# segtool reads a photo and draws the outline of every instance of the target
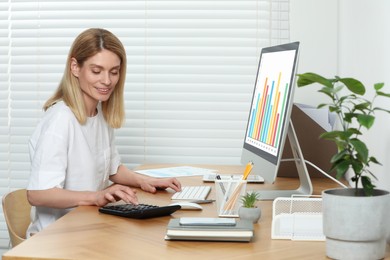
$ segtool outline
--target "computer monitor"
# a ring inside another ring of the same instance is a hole
[[[301,150],[290,118],[293,102],[293,97],[295,86],[295,73],[297,65],[299,46],[299,42],[291,43],[263,48],[260,55],[257,73],[248,120],[241,159],[242,164],[246,164],[251,161],[254,165],[251,174],[257,174],[262,176],[266,183],[274,183],[276,178],[281,159],[286,138],[288,136],[297,168],[300,185],[296,190],[266,190],[259,188],[260,198],[265,200],[280,197],[289,197],[295,194],[303,194],[308,195],[312,194],[312,187]]]

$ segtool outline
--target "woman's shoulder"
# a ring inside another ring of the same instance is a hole
[[[69,124],[73,124],[77,123],[77,120],[75,116],[71,110],[63,101],[59,101],[47,109],[41,121],[44,122],[52,124],[55,123],[55,125],[64,126]]]
[[[73,113],[69,107],[62,101],[60,101],[54,104],[46,110],[45,116],[49,116],[49,117],[53,116],[56,117],[60,117],[75,118],[74,114]]]
[[[38,140],[40,135],[46,135],[50,134],[59,137],[64,137],[68,135],[70,129],[74,129],[78,122],[74,115],[68,106],[63,102],[58,102],[47,109],[40,121],[36,127],[34,132],[32,136],[32,139]]]

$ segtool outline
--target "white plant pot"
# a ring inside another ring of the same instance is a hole
[[[383,190],[374,189],[374,196],[354,196],[355,189],[336,189],[326,190],[322,192],[323,208],[323,230],[326,237],[326,253],[328,257],[335,259],[351,259],[355,260],[362,259],[366,260],[371,259],[380,259],[384,258],[386,250],[386,239],[389,232],[389,225],[388,225],[390,202],[390,192]],[[359,193],[363,195],[363,190],[359,188]]]
[[[241,220],[242,219],[246,219],[252,221],[253,223],[257,223],[261,216],[261,210],[259,207],[251,208],[240,207],[239,210],[238,214]]]

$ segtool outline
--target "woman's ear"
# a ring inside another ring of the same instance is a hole
[[[78,63],[76,59],[72,57],[71,59],[70,66],[71,71],[74,77],[75,76],[77,79],[79,76],[79,67]]]

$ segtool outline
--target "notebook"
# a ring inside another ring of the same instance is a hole
[[[249,242],[254,235],[253,224],[251,221],[245,220],[238,220],[235,225],[202,225],[198,226],[192,225],[180,225],[180,219],[171,219],[168,224],[167,229],[165,240],[189,240],[212,241],[226,241]]]

